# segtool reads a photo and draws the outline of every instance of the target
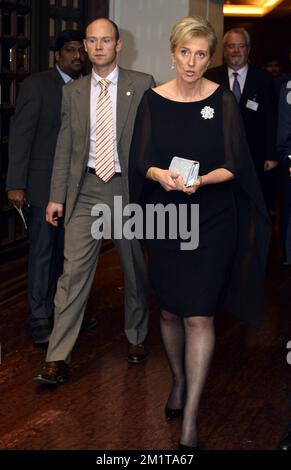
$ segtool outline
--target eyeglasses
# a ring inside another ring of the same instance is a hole
[[[224,47],[231,50],[239,48],[237,49],[244,49],[248,47],[248,45],[246,44],[225,44]]]

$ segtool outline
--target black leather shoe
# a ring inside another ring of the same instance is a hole
[[[198,445],[193,447],[182,444],[179,442],[178,446],[178,450],[181,451],[188,452],[192,452],[200,450]]]
[[[33,327],[31,330],[32,338],[34,343],[37,344],[44,344],[49,342],[51,332],[51,328],[49,326],[43,325],[38,325],[40,326]]]
[[[135,344],[129,343],[128,344],[128,363],[135,364],[139,364],[143,362],[147,356],[147,354],[144,343]]]
[[[279,450],[287,451],[291,451],[291,431],[279,442],[278,447]]]
[[[39,384],[44,385],[55,385],[63,383],[69,379],[69,368],[67,364],[63,361],[53,361],[47,363],[40,374],[33,378],[33,381]]]
[[[183,414],[183,408],[175,409],[170,408],[166,406],[165,409],[165,415],[167,420],[174,420],[182,416]]]

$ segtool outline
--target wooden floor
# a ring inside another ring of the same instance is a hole
[[[129,365],[126,360],[127,345],[123,330],[123,295],[122,278],[114,249],[102,254],[87,310],[89,314],[96,314],[98,321],[97,329],[81,333],[72,357],[72,378],[68,383],[53,389],[40,389],[32,381],[32,377],[40,371],[45,357],[45,348],[33,345],[26,324],[28,307],[24,293],[1,305],[0,326],[1,349],[0,384],[0,449],[46,450],[57,449],[117,449],[121,450],[140,449],[176,449],[179,436],[181,421],[170,423],[165,421],[163,411],[169,388],[170,377],[159,333],[158,311],[152,298],[151,303],[150,329],[147,343],[150,353],[147,361],[141,365]],[[232,319],[221,315],[217,316],[217,337],[216,352],[201,405],[200,432],[201,448],[212,450],[268,450],[275,449],[278,441],[286,430],[291,419],[291,407],[289,401],[291,390],[291,366],[286,363],[286,344],[291,338],[290,292],[291,288],[291,268],[281,267],[277,244],[273,241],[267,280],[267,316],[261,331],[254,331]]]

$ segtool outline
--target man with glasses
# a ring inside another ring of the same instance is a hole
[[[51,70],[35,74],[25,79],[21,86],[10,131],[8,172],[6,185],[8,193],[8,199],[11,204],[15,205],[21,214],[23,208],[27,207],[29,218],[29,243],[28,284],[28,298],[31,311],[29,321],[33,341],[37,344],[48,343],[52,327],[54,310],[53,302],[58,278],[62,271],[63,261],[63,229],[61,225],[56,229],[46,222],[45,209],[49,199],[49,192],[54,155],[58,133],[61,122],[61,109],[62,89],[65,84],[79,78],[85,63],[86,54],[83,43],[84,34],[80,31],[74,30],[64,30],[56,37],[55,56],[55,67]]]
[[[271,74],[249,63],[250,41],[250,37],[247,31],[243,28],[235,28],[226,32],[223,41],[223,46],[225,65],[213,68],[207,71],[205,75],[207,78],[225,86],[233,92],[240,107],[245,126],[246,134],[252,157],[266,200],[268,200],[270,188],[268,186],[269,180],[266,176],[266,172],[270,172],[278,165],[275,156],[275,126],[274,113],[275,109],[273,83]]]

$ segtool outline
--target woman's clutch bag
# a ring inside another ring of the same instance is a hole
[[[169,170],[182,176],[186,186],[191,186],[196,179],[198,178],[199,174],[199,169],[200,165],[198,161],[183,158],[176,156],[174,156],[171,161],[169,168]]]

